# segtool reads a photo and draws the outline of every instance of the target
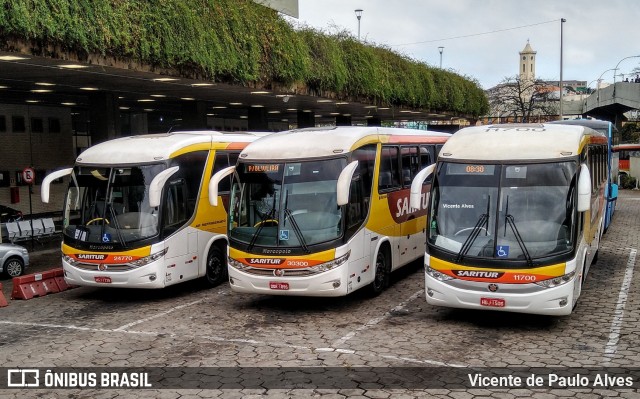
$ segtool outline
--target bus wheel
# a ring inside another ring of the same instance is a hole
[[[390,268],[389,259],[387,252],[385,248],[380,248],[380,249],[376,257],[375,270],[375,274],[374,279],[370,286],[370,291],[373,296],[376,296],[383,292],[388,285],[389,279],[389,272]]]
[[[225,260],[225,252],[223,247],[214,244],[210,249],[207,257],[206,268],[206,280],[209,286],[216,286],[223,282],[227,277],[227,266]]]

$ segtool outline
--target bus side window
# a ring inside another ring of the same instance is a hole
[[[411,146],[413,147],[401,147],[401,160],[402,180],[404,187],[409,187],[415,175],[420,169],[420,158],[418,154],[418,147]]]
[[[181,179],[184,183],[185,187],[183,197],[183,201],[186,206],[186,218],[185,222],[190,219],[194,215],[206,164],[208,155],[208,151],[197,151],[181,155],[175,158],[171,161],[170,166],[179,166],[179,170],[173,175],[174,181]]]
[[[399,161],[399,151],[398,147],[392,146],[383,146],[382,148],[379,179],[379,191],[389,191],[400,187],[400,179],[398,167]]]
[[[432,146],[420,146],[420,165],[419,170],[421,170],[435,162],[435,147],[431,145]],[[433,174],[425,180],[424,184],[431,183]]]
[[[350,233],[354,233],[364,221],[367,216],[371,198],[372,185],[375,161],[376,149],[376,145],[368,145],[353,151],[352,160],[358,160],[358,168],[351,183],[349,203],[347,211],[347,234],[350,238]]]
[[[187,207],[187,186],[184,179],[179,179],[169,183],[166,190],[165,199],[163,209],[163,235],[166,237],[179,229],[189,218]]]
[[[229,153],[220,151],[216,151],[215,158],[212,172],[211,174],[212,176],[219,171],[229,166],[237,165],[236,164],[239,156],[239,152],[233,152]],[[230,191],[232,175],[228,176],[230,177],[223,179],[219,184],[218,192],[222,194],[228,194]]]

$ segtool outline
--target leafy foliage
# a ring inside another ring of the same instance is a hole
[[[636,178],[629,176],[625,174],[621,174],[620,177],[620,187],[623,189],[635,189],[637,185],[637,181]]]
[[[621,137],[621,141],[624,143],[636,143],[640,142],[640,124],[632,122],[626,124],[620,129]]]
[[[0,0],[0,37],[21,39],[33,43],[34,52],[57,56],[46,49],[55,48],[74,52],[81,57],[98,54],[133,60],[156,67],[173,69],[182,75],[228,83],[268,87],[272,85],[302,88],[334,97],[368,100],[380,105],[406,106],[473,116],[484,115],[489,109],[484,93],[477,83],[452,72],[431,67],[382,47],[362,43],[346,32],[330,34],[307,28],[296,30],[276,12],[246,0]]]

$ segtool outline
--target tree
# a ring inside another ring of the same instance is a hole
[[[621,142],[626,143],[636,143],[640,142],[640,125],[637,123],[627,123],[620,129],[621,137]]]
[[[514,77],[507,77],[497,86],[488,90],[489,105],[490,105],[490,118],[504,118],[511,121],[527,123],[525,122],[544,121],[551,119],[550,116],[558,115],[559,103],[559,93],[551,86],[540,80],[521,80],[519,76]]]

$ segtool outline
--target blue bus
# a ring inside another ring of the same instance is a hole
[[[555,124],[576,125],[585,126],[604,134],[608,137],[607,162],[608,167],[606,193],[607,203],[604,221],[603,232],[606,232],[612,220],[615,209],[618,192],[619,157],[619,153],[614,151],[614,146],[618,146],[620,142],[620,133],[612,123],[607,121],[592,119],[576,119],[572,120],[566,120],[550,122]]]

